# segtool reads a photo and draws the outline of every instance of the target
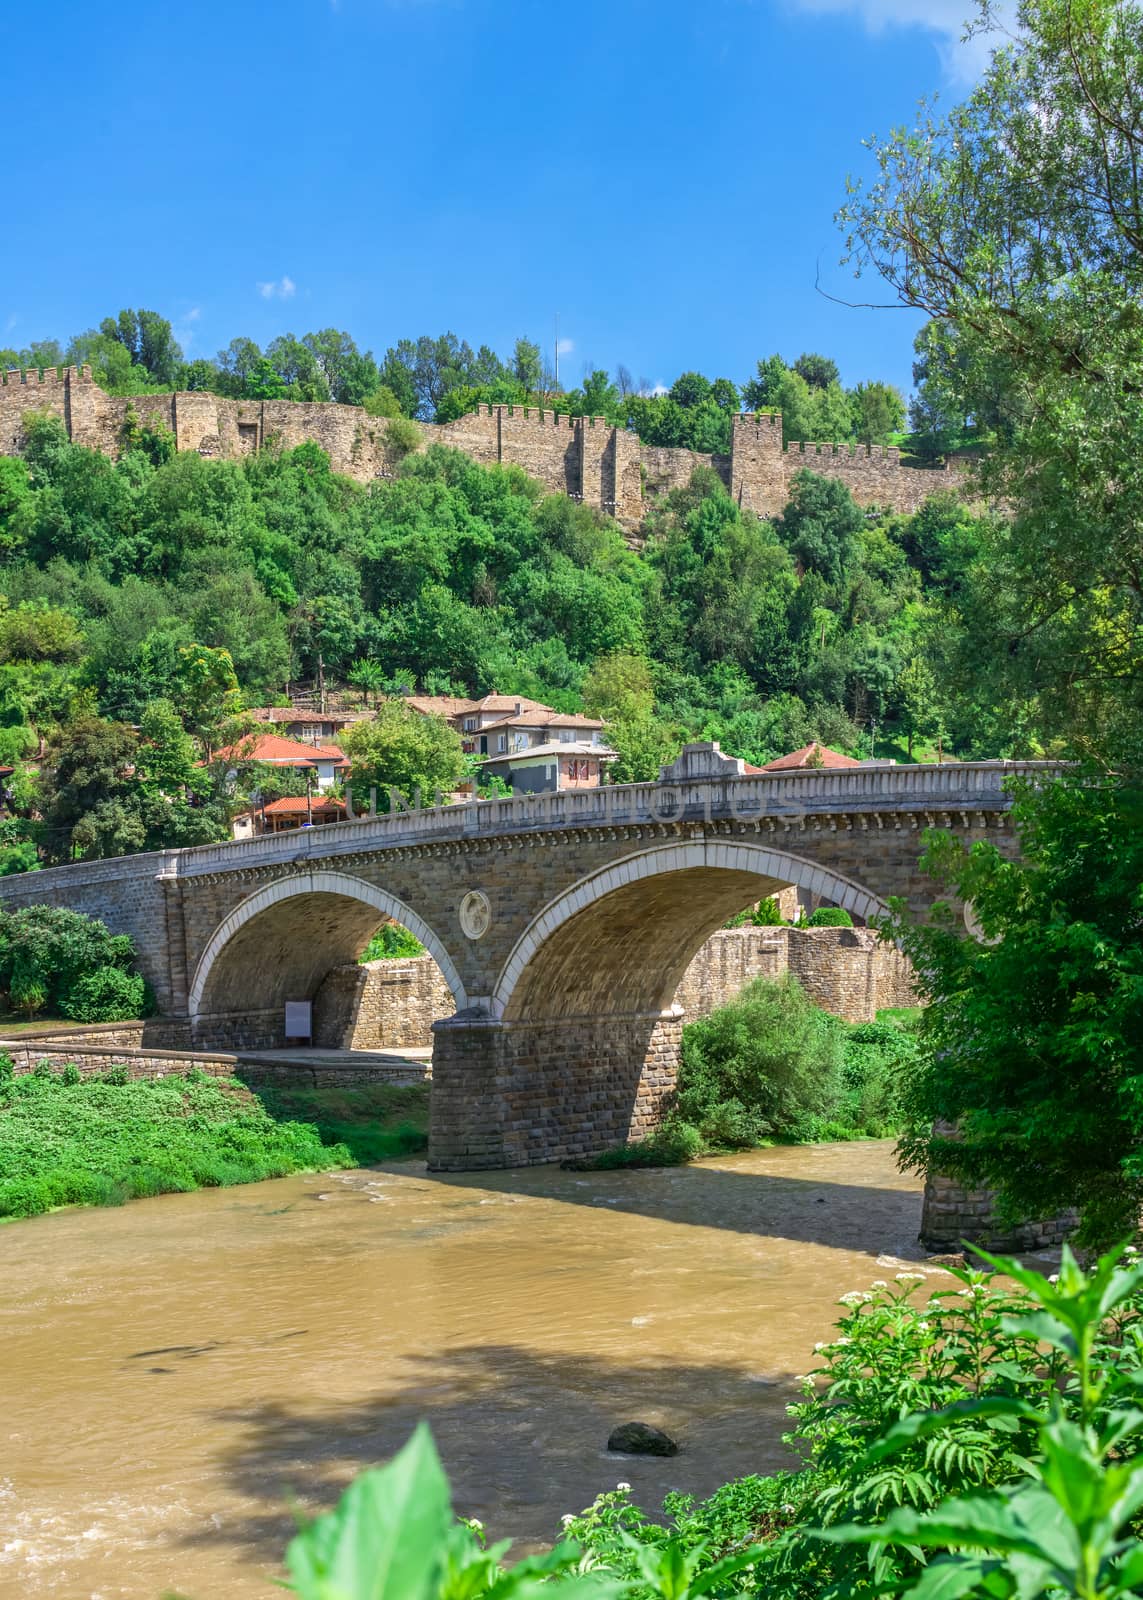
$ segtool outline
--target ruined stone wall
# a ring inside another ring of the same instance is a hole
[[[872,1021],[881,1008],[916,1005],[909,964],[893,947],[882,944],[872,930],[840,928],[803,929],[779,926],[762,928],[748,927],[721,930],[708,939],[691,962],[675,995],[675,1003],[683,1008],[689,1021],[731,1001],[755,976],[777,977],[788,971],[795,974],[815,1004],[848,1022]]]
[[[753,979],[759,976],[775,978],[787,970],[784,928],[743,928],[721,930],[710,937],[692,959],[674,996],[674,1003],[681,1007],[688,1021],[704,1016],[731,1000]]]
[[[432,1022],[454,1014],[453,996],[431,955],[402,960],[381,960],[361,965],[336,967],[321,985],[314,1005],[314,1041],[317,1046],[363,1050],[432,1047]]]
[[[73,1064],[82,1078],[93,1077],[121,1067],[131,1081],[150,1080],[197,1070],[213,1077],[236,1077],[251,1087],[353,1087],[376,1083],[406,1083],[431,1080],[431,1068],[410,1063],[390,1064],[368,1060],[342,1063],[296,1060],[278,1062],[254,1059],[241,1053],[193,1052],[90,1043],[30,1043],[25,1036],[15,1041],[0,1041],[0,1051],[11,1056],[17,1074],[32,1073],[42,1061],[56,1071]]]
[[[715,469],[741,505],[767,518],[779,514],[788,500],[791,477],[802,467],[845,482],[859,502],[912,513],[933,493],[961,484],[964,472],[956,462],[939,471],[902,466],[897,449],[808,444],[783,447],[780,414],[742,414],[733,419],[732,451],[728,456],[644,445],[633,433],[611,427],[604,418],[570,418],[536,406],[486,406],[444,425],[418,424],[423,448],[436,441],[461,450],[482,464],[516,464],[551,491],[581,498],[634,530],[655,499],[687,483],[697,465]],[[365,483],[394,473],[399,459],[386,443],[387,419],[371,417],[361,408],[333,403],[235,400],[202,391],[123,398],[104,394],[85,369],[0,374],[0,454],[20,453],[23,443],[22,416],[28,410],[45,410],[60,417],[73,440],[116,456],[129,408],[143,421],[172,430],[179,450],[236,460],[276,442],[290,448],[311,440],[328,452],[333,470]]]
[[[929,468],[902,467],[897,447],[791,443],[784,454],[785,497],[796,471],[808,470],[825,477],[842,480],[860,505],[867,506],[888,506],[900,513],[913,513],[933,494],[959,486],[963,473],[959,467]]]

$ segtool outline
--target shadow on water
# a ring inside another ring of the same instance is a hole
[[[823,1146],[804,1146],[764,1152],[777,1170],[763,1172],[710,1162],[671,1168],[575,1173],[545,1166],[462,1174],[424,1172],[423,1179],[448,1187],[525,1195],[593,1209],[610,1209],[692,1226],[716,1228],[747,1234],[875,1254],[887,1252],[908,1259],[920,1259],[921,1193],[915,1180],[902,1176],[900,1188],[832,1177],[841,1166],[850,1174],[860,1165],[862,1150],[884,1152],[885,1142]],[[815,1170],[806,1176],[780,1170],[786,1159]]]
[[[520,1544],[547,1542],[558,1537],[561,1512],[578,1510],[622,1478],[632,1484],[635,1499],[653,1512],[673,1487],[704,1497],[730,1477],[797,1464],[779,1440],[798,1386],[790,1374],[748,1374],[730,1367],[649,1362],[618,1364],[500,1344],[459,1348],[447,1354],[412,1358],[409,1382],[397,1394],[321,1409],[268,1404],[213,1414],[212,1421],[232,1425],[235,1441],[217,1462],[235,1492],[265,1509],[188,1536],[187,1545],[240,1544],[249,1562],[277,1560],[296,1525],[288,1509],[302,1499],[308,1514],[330,1507],[355,1473],[393,1456],[421,1419],[429,1422],[449,1476],[457,1511],[486,1521],[490,1538],[511,1536]],[[667,1427],[682,1444],[679,1456],[668,1459],[611,1455],[606,1450],[607,1436],[616,1423],[639,1418]]]
[[[683,1168],[583,1174],[543,1168],[436,1176],[410,1164],[387,1168],[392,1176],[454,1192],[455,1228],[492,1226],[496,1208],[480,1212],[481,1196],[496,1194],[634,1214],[687,1228],[718,1228],[758,1241],[758,1331],[741,1365],[702,1360],[701,1331],[680,1356],[657,1350],[655,1336],[632,1333],[629,1354],[609,1356],[569,1349],[583,1329],[571,1330],[552,1352],[504,1340],[401,1355],[402,1384],[392,1392],[370,1388],[370,1348],[360,1351],[363,1397],[338,1405],[277,1401],[213,1413],[231,1437],[216,1461],[236,1494],[255,1508],[219,1529],[196,1532],[189,1542],[238,1544],[251,1562],[275,1561],[294,1528],[286,1508],[300,1496],[309,1512],[327,1508],[357,1471],[392,1456],[422,1418],[431,1424],[453,1485],[456,1509],[486,1521],[491,1537],[511,1536],[526,1545],[555,1538],[561,1512],[578,1510],[621,1478],[631,1482],[637,1501],[653,1512],[671,1488],[704,1497],[731,1477],[795,1464],[780,1440],[789,1425],[784,1408],[798,1393],[792,1362],[805,1363],[813,1337],[825,1337],[834,1271],[839,1291],[863,1282],[849,1254],[868,1262],[867,1281],[877,1275],[875,1257],[916,1258],[919,1197],[915,1184],[860,1183],[861,1164],[876,1153],[878,1176],[885,1171],[887,1147],[854,1144],[771,1151]],[[682,1453],[669,1460],[609,1456],[604,1447],[612,1426],[633,1418],[653,1422],[680,1438]],[[740,1264],[724,1274],[717,1239],[694,1236],[695,1277],[679,1294],[710,1297],[711,1320],[742,1284]],[[790,1243],[838,1250],[838,1268],[791,1249]],[[538,1262],[534,1295],[544,1298],[549,1280]],[[601,1248],[600,1230],[583,1230],[584,1248]]]

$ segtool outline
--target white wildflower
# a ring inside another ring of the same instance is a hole
[[[631,1488],[631,1484],[624,1481],[619,1481],[616,1486],[616,1490],[619,1492],[630,1492]]]
[[[484,1532],[484,1524],[480,1519],[474,1518],[467,1518],[468,1525],[474,1532]]]
[[[1059,1273],[1054,1273],[1048,1276],[1048,1282],[1051,1284],[1055,1284],[1059,1282]]]
[[[875,1290],[881,1290],[888,1287],[887,1282],[881,1279],[872,1281],[871,1288]]]
[[[859,1291],[850,1291],[840,1296],[840,1303],[847,1305],[853,1305],[861,1303],[863,1299],[863,1294]]]
[[[924,1273],[908,1272],[898,1272],[895,1276],[895,1280],[902,1283],[913,1282],[924,1282]]]
[[[791,1515],[795,1512],[796,1508],[792,1503],[785,1503],[780,1506],[780,1509],[783,1514]]]
[[[836,1346],[849,1346],[852,1342],[851,1338],[843,1336],[835,1340],[834,1342]]]
[[[824,1350],[827,1345],[823,1342],[820,1341],[815,1343],[814,1348],[815,1353]]]
[[[561,1520],[561,1526],[568,1527],[576,1520],[573,1514],[568,1513],[563,1515],[560,1520]]]

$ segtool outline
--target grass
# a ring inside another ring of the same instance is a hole
[[[346,1088],[273,1087],[257,1089],[256,1094],[269,1115],[276,1119],[292,1119],[314,1126],[324,1144],[344,1146],[351,1154],[355,1164],[364,1165],[425,1151],[428,1143],[429,1083],[399,1085],[382,1083]]]
[[[0,1038],[11,1038],[31,1032],[42,1032],[63,1028],[72,1029],[83,1026],[91,1026],[78,1023],[73,1019],[52,1016],[41,1014],[30,1018],[24,1013],[8,1012],[0,1010]]]
[[[115,1205],[132,1198],[258,1181],[304,1171],[353,1166],[355,1154],[341,1143],[324,1143],[317,1127],[277,1119],[237,1080],[209,1078],[198,1072],[130,1083],[113,1071],[100,1078],[80,1079],[75,1068],[12,1077],[10,1060],[0,1082],[0,1217],[27,1217],[72,1204]]]

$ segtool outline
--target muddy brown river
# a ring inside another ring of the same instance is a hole
[[[550,1169],[433,1178],[417,1163],[140,1201],[114,1211],[69,1211],[0,1228],[4,1397],[0,1434],[0,1595],[154,1600],[171,1589],[194,1600],[260,1600],[271,1595],[294,1504],[325,1508],[355,1471],[394,1452],[421,1416],[431,1423],[454,1485],[457,1508],[525,1544],[552,1538],[562,1516],[624,1478],[650,1508],[672,1487],[703,1495],[730,1477],[783,1464],[784,1406],[832,1320],[836,1296],[918,1256],[919,1185],[896,1171],[889,1142],[761,1151],[667,1171],[579,1174]],[[608,1456],[605,1441],[614,1423],[643,1418],[668,1428],[684,1446],[673,1460]]]

